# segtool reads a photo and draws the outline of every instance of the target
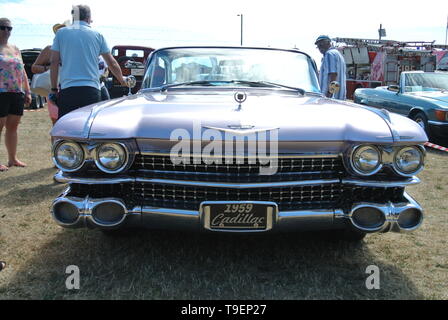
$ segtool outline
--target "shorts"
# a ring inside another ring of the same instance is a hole
[[[23,93],[9,92],[0,92],[0,118],[5,117],[9,115],[14,115],[21,116],[23,115],[24,107],[25,97]]]
[[[97,103],[101,101],[101,95],[100,90],[93,87],[85,86],[80,87],[71,87],[63,89],[59,92],[57,97],[58,115],[58,120],[66,114],[79,108],[92,104]]]

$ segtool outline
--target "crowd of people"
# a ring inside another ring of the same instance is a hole
[[[53,124],[64,115],[78,108],[110,98],[103,81],[109,70],[117,78],[121,85],[127,86],[126,79],[123,75],[119,65],[110,53],[110,49],[102,34],[91,28],[91,9],[85,5],[78,5],[73,7],[72,14],[72,24],[56,24],[53,28],[55,35],[53,44],[46,47],[39,55],[32,67],[32,72],[37,74],[50,71],[51,89],[47,99],[49,114]],[[4,127],[5,129],[5,143],[8,155],[8,161],[6,165],[0,163],[0,171],[7,171],[11,166],[24,167],[27,165],[17,158],[17,148],[18,140],[17,129],[25,107],[32,102],[30,87],[20,50],[8,41],[13,29],[10,19],[0,17],[0,138]]]

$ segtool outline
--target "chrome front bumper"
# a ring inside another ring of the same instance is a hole
[[[69,228],[78,228],[83,227],[107,229],[114,229],[124,227],[143,227],[153,229],[172,229],[181,230],[206,231],[205,224],[204,210],[194,211],[152,207],[136,206],[131,209],[127,209],[126,205],[122,199],[112,198],[93,199],[88,197],[82,198],[69,196],[70,186],[61,196],[54,200],[52,207],[52,216],[59,225]],[[372,203],[360,203],[354,204],[350,212],[345,214],[341,209],[330,210],[274,211],[271,232],[282,231],[303,231],[341,229],[351,225],[360,230],[369,233],[376,232],[386,232],[390,231],[399,232],[413,231],[421,225],[423,217],[423,209],[415,200],[404,192],[405,202],[399,203],[376,204]],[[384,221],[381,225],[374,228],[363,228],[355,223],[353,215],[356,210],[363,207],[373,208],[384,215]],[[93,213],[98,206],[111,203],[123,209],[122,218],[113,223],[104,223],[95,217]],[[61,220],[55,212],[55,208],[62,203],[78,210],[78,217],[68,223]],[[406,210],[415,210],[421,213],[421,217],[417,224],[410,227],[404,227],[399,224],[399,216]],[[240,230],[228,229],[215,231],[240,232],[261,232],[258,230]]]

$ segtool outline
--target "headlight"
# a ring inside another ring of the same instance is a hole
[[[110,173],[116,173],[125,167],[128,158],[127,153],[125,149],[122,145],[113,143],[107,143],[99,146],[97,149],[95,162],[99,169],[105,172]]]
[[[365,176],[372,175],[379,171],[382,165],[381,162],[381,154],[379,150],[374,146],[360,146],[353,151],[351,160],[354,171],[359,174]]]
[[[416,147],[404,147],[397,151],[394,158],[394,165],[399,174],[406,175],[411,175],[416,173],[423,168],[424,161],[424,157],[422,152]]]
[[[57,145],[54,149],[53,154],[53,160],[57,167],[64,171],[71,172],[78,170],[83,165],[85,157],[83,148],[77,143],[73,142],[62,142]]]

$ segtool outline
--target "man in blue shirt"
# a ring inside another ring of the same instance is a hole
[[[52,94],[57,94],[57,103],[59,110],[58,119],[72,111],[81,107],[101,101],[100,84],[98,73],[98,57],[101,55],[108,65],[110,70],[123,86],[127,85],[120,68],[118,64],[111,54],[108,46],[102,34],[94,30],[90,27],[91,19],[91,12],[89,7],[84,5],[78,5],[73,7],[72,13],[73,19],[73,25],[67,27],[59,30],[56,34],[52,47],[51,65],[50,69],[51,75]],[[58,90],[58,77],[61,91]]]
[[[319,83],[321,88],[321,92],[326,96],[342,100],[346,100],[346,66],[345,61],[341,53],[331,45],[331,40],[327,35],[322,35],[317,38],[315,43],[320,52],[323,54],[322,62],[319,74]],[[332,81],[337,81],[340,85],[340,90],[332,95],[329,91],[329,86]]]

